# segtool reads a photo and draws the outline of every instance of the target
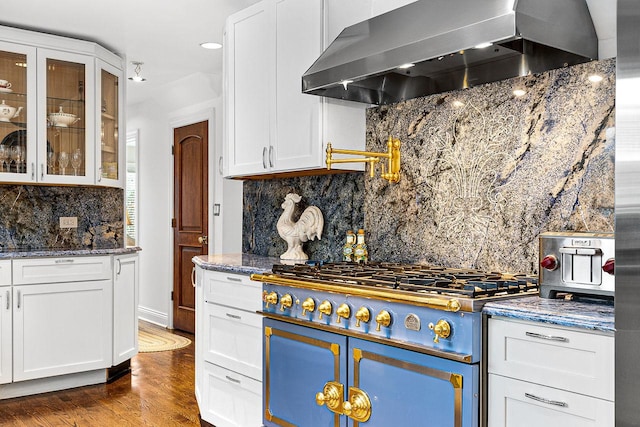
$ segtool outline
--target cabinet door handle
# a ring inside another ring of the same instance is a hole
[[[272,169],[274,167],[273,160],[273,146],[270,146],[269,149],[269,165]]]
[[[196,287],[195,276],[195,271],[196,273],[195,267],[192,268],[191,277],[191,283],[194,288]]]
[[[6,308],[8,311],[11,307],[10,298],[11,293],[7,289],[6,294]]]
[[[530,337],[547,340],[561,342],[569,342],[568,338],[557,336],[548,335],[540,334],[532,332],[526,332],[525,335]]]
[[[19,290],[17,290],[17,308],[20,309],[21,305],[21,291]]]
[[[41,163],[41,180],[44,180],[44,165],[45,164]]]
[[[242,280],[242,279],[234,277],[226,276],[227,280],[235,282],[241,282]]]
[[[35,167],[35,163],[32,162],[31,165],[31,180],[34,181],[35,179],[35,174],[36,170]]]
[[[223,176],[223,158],[221,155],[219,159],[219,165],[218,163],[219,169],[219,175]]]
[[[224,377],[228,380],[237,384],[241,384],[241,381],[237,379],[231,377],[227,375]]]
[[[265,169],[267,169],[267,158],[266,160],[267,154],[267,147],[263,147],[262,160],[264,170]]]
[[[551,400],[540,397],[534,395],[529,393],[525,393],[525,397],[543,403],[550,405],[562,407],[568,407],[568,405],[566,402],[558,401]]]
[[[120,259],[116,259],[116,261],[118,265],[118,267],[116,275],[120,275],[121,273],[121,261]]]
[[[72,259],[57,259],[59,260],[55,260],[56,265],[57,264],[61,264],[72,263],[75,261]]]
[[[226,313],[226,316],[233,319],[240,320],[242,319],[241,316],[232,314],[230,313]]]
[[[98,182],[101,182],[102,176],[102,167],[99,167],[98,170]]]

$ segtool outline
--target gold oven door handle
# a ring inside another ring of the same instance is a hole
[[[344,414],[355,421],[360,422],[366,422],[371,417],[371,402],[369,397],[365,391],[355,387],[349,387],[349,400],[343,403],[342,408]]]
[[[342,408],[344,392],[344,387],[342,383],[330,381],[325,384],[322,392],[318,392],[316,395],[316,404],[320,406],[326,405],[328,409],[337,414],[342,415]]]

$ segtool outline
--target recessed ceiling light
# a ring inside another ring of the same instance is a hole
[[[411,63],[406,63],[396,67],[399,69],[407,69],[415,66],[415,64]]]
[[[513,89],[513,93],[516,97],[520,97],[525,95],[526,93],[526,91],[522,89],[515,89],[514,91]]]
[[[473,47],[476,49],[482,49],[490,46],[493,44],[490,42],[486,42],[484,43],[479,44]]]
[[[597,74],[593,74],[588,77],[588,80],[594,83],[595,83],[599,82],[603,80],[603,77]]]
[[[213,50],[222,48],[222,46],[220,43],[214,42],[204,42],[199,45],[203,48]]]

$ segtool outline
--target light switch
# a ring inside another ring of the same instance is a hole
[[[60,216],[59,221],[60,228],[77,228],[78,224],[77,219],[77,217],[61,217]]]

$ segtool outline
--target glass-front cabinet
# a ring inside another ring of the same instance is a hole
[[[35,179],[36,149],[36,96],[35,83],[36,51],[33,47],[0,42],[0,182],[23,182]]]
[[[124,187],[124,152],[119,136],[123,128],[124,61],[98,44],[0,26],[0,182],[35,183],[50,185],[96,185]],[[15,43],[2,40],[20,41]]]
[[[94,184],[94,116],[93,112],[94,100],[94,57],[42,49],[38,49],[39,72],[38,77],[38,93],[45,96],[39,96],[39,113],[38,122],[39,126],[38,151],[39,181],[43,183],[74,184]]]

